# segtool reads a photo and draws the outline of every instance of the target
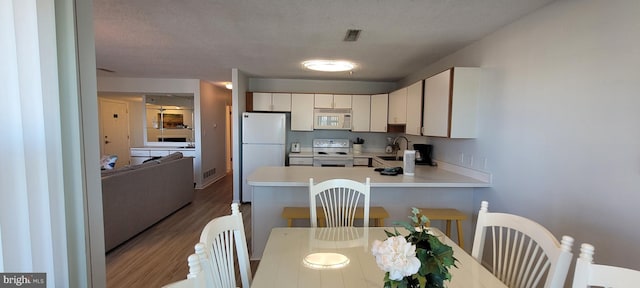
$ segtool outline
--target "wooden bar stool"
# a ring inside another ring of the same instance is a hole
[[[310,219],[310,212],[308,207],[284,207],[282,213],[282,218],[287,219],[287,223],[288,227],[292,227],[294,219]],[[373,220],[373,226],[383,227],[385,219],[389,217],[388,211],[382,207],[370,207],[369,214],[369,218]],[[319,223],[324,223],[324,214],[321,207],[317,207],[317,214],[319,219]],[[364,214],[362,208],[358,206],[355,213],[356,214],[355,219],[363,219]]]
[[[418,208],[424,216],[425,215],[430,221],[437,220],[446,220],[446,228],[445,233],[450,239],[451,235],[451,221],[455,220],[457,225],[458,245],[464,249],[464,245],[462,225],[462,221],[467,219],[467,215],[456,209],[446,208]]]

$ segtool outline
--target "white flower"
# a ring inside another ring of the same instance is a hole
[[[421,265],[420,261],[416,256],[416,246],[407,242],[403,236],[388,237],[384,242],[378,240],[374,241],[371,251],[376,258],[377,265],[383,270],[389,272],[389,279],[398,281],[407,276],[417,273]]]

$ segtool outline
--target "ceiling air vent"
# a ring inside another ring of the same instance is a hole
[[[344,41],[351,42],[356,42],[359,37],[362,30],[350,29],[349,30],[348,29],[344,38]]]

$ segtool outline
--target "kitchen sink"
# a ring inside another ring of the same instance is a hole
[[[376,156],[382,160],[389,161],[402,161],[403,159],[403,157],[401,156],[390,156],[387,155],[383,156]]]

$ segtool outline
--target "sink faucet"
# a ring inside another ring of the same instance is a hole
[[[409,150],[409,140],[404,136],[397,136],[393,141],[392,147],[393,146],[396,153],[400,150],[399,144],[398,141],[401,137],[402,138],[405,140],[406,144],[406,149],[404,150]]]

